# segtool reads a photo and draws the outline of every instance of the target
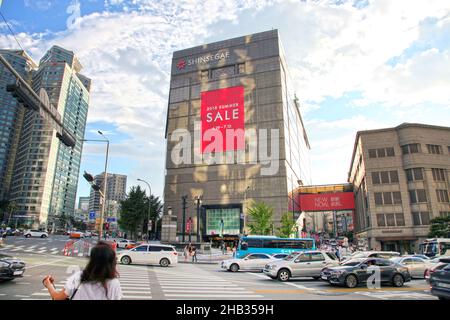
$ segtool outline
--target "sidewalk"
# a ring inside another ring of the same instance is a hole
[[[217,264],[224,260],[229,259],[231,259],[233,254],[230,252],[228,252],[224,254],[219,250],[217,251],[212,251],[211,254],[197,254],[197,263],[206,264]],[[185,262],[183,252],[178,252],[178,263],[192,263],[192,257],[188,256]]]

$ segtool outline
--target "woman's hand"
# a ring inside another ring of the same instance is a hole
[[[51,286],[55,286],[53,285],[54,283],[54,278],[50,275],[46,276],[43,280],[43,284],[47,289]]]

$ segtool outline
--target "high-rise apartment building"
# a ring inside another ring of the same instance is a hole
[[[74,148],[67,147],[56,138],[55,129],[37,113],[31,110],[25,110],[20,135],[14,167],[9,200],[14,201],[17,205],[16,215],[20,217],[22,223],[35,227],[46,225],[60,215],[73,215],[75,208],[75,202],[82,148],[89,102],[90,79],[80,74],[81,66],[73,52],[54,45],[41,60],[37,69],[31,71],[32,87],[37,93],[42,87],[46,90],[50,103],[58,110],[65,128],[75,136],[77,142]]]
[[[419,252],[419,244],[425,240],[429,232],[431,218],[450,215],[449,191],[450,187],[450,128],[423,124],[405,123],[393,128],[357,132],[348,181],[354,185],[356,214],[355,219],[356,225],[355,232],[358,239],[366,241],[370,249],[389,250],[403,252]]]
[[[25,111],[19,104],[12,94],[6,91],[6,86],[15,82],[15,77],[8,71],[4,65],[0,63],[0,201],[5,200],[9,200],[9,195],[13,172],[23,119]],[[30,57],[22,50],[0,50],[0,53],[21,76],[24,80],[31,82],[30,75],[30,70],[36,69],[36,65]]]
[[[126,196],[126,190],[127,176],[119,174],[108,173],[107,176],[106,199],[107,199],[107,213],[117,215],[120,201],[125,200]],[[100,192],[95,190],[91,189],[90,193],[89,204],[89,211],[94,211],[100,214],[101,208],[101,199]],[[101,190],[103,193],[104,172],[94,177],[94,183],[101,186]]]
[[[247,212],[250,205],[254,202],[262,201],[273,207],[275,228],[279,225],[282,214],[288,212],[291,192],[300,185],[310,183],[309,158],[309,144],[295,92],[291,85],[287,65],[277,29],[173,52],[173,56],[166,128],[167,145],[165,186],[164,195],[166,213],[171,211],[177,218],[177,231],[180,240],[185,232],[187,221],[193,221],[190,229],[195,235],[198,229],[202,240],[214,239],[223,232],[226,237],[234,239],[245,231],[248,225]],[[186,209],[184,215],[182,198],[186,198]]]

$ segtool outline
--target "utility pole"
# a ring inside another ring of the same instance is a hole
[[[198,243],[201,242],[200,227],[200,203],[201,205],[202,196],[198,196],[196,197],[197,211],[197,241]]]
[[[186,205],[187,195],[183,195],[185,196],[182,196],[182,241],[184,244],[185,240],[185,236],[186,220]]]

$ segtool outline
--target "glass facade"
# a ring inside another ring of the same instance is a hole
[[[224,235],[235,235],[240,233],[240,208],[220,208],[216,209],[206,209],[206,235],[218,235],[222,234],[222,230]],[[221,227],[223,222],[223,228]]]

